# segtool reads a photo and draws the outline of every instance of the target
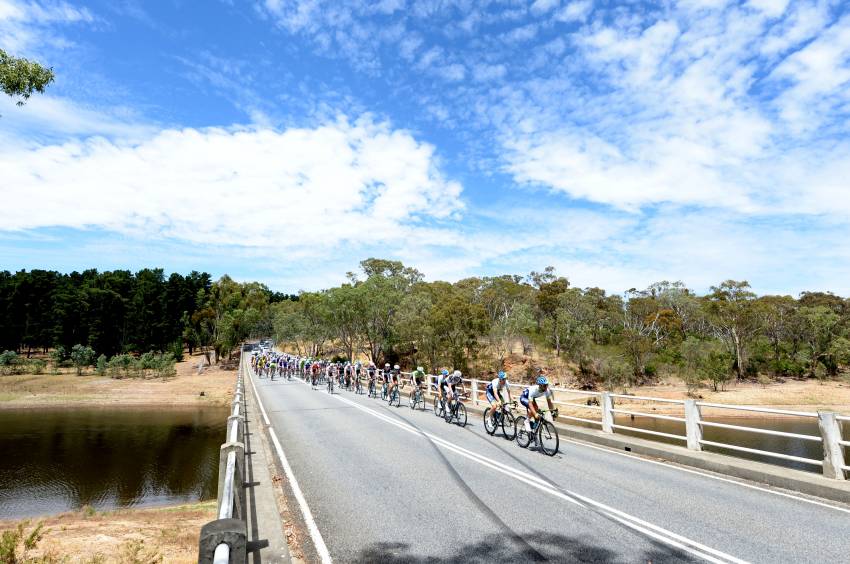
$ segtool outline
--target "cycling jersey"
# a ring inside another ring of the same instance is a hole
[[[486,396],[488,401],[492,403],[498,399],[498,401],[504,402],[502,395],[502,390],[507,388],[507,382],[505,382],[505,387],[500,389],[499,384],[501,381],[498,377],[487,384],[486,391]]]
[[[411,376],[412,380],[417,384],[421,383],[421,382],[425,377],[425,373],[421,371],[417,370],[411,374]]]
[[[539,385],[534,385],[524,390],[520,398],[520,403],[528,409],[529,401],[534,401],[540,397],[544,397],[549,398],[553,397],[553,393],[551,389],[547,388],[545,391],[541,391]]]

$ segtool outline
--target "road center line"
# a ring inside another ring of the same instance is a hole
[[[532,475],[471,451],[435,435],[417,429],[408,424],[396,420],[353,401],[334,394],[333,397],[383,421],[390,423],[407,432],[429,438],[440,446],[476,462],[538,489],[548,494],[581,507],[591,507],[626,526],[654,539],[710,562],[721,564],[728,563],[745,564],[745,561],[672,532],[661,527],[576,493],[561,488],[536,476]]]

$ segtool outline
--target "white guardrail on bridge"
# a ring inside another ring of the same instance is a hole
[[[850,441],[842,440],[841,421],[850,421],[850,417],[827,411],[811,412],[705,402],[690,399],[680,400],[553,387],[555,398],[554,404],[578,410],[579,415],[560,413],[558,418],[598,426],[604,433],[614,433],[617,429],[684,442],[688,449],[699,451],[705,446],[710,446],[822,467],[823,475],[831,479],[845,480],[845,471],[850,471],[850,467],[845,462],[843,447],[850,447]],[[739,445],[705,440],[702,435],[705,428],[717,428],[821,443],[823,447],[823,459],[814,459],[777,452],[745,447]],[[757,412],[772,416],[802,418],[818,422],[819,435],[795,433],[705,420],[702,413],[704,408],[716,410]],[[676,434],[615,423],[616,414],[628,416],[632,419],[641,417],[684,424],[684,434]],[[616,407],[618,402],[674,405],[680,407],[682,415],[671,415],[642,411],[637,408],[625,409]],[[464,378],[463,382],[471,388],[471,402],[475,405],[486,403],[484,392],[489,381]],[[520,394],[525,386],[509,383],[510,388]],[[430,392],[436,376],[428,376]]]
[[[217,507],[217,519],[208,523],[202,528],[199,541],[199,564],[244,564],[247,560],[247,528],[244,498],[245,470],[245,400],[243,380],[244,370],[240,351],[239,366],[236,387],[226,428],[226,441],[220,449]]]
[[[707,446],[819,467],[825,477],[842,481],[850,468],[845,461],[844,447],[850,448],[850,442],[842,438],[841,422],[850,422],[850,416],[828,411],[809,412],[707,402],[690,399],[683,400],[552,387],[555,397],[554,404],[570,408],[571,413],[559,413],[559,419],[597,426],[605,433],[614,433],[618,430],[682,442],[689,450],[700,451]],[[820,443],[823,457],[819,459],[743,446],[727,442],[710,441],[704,438],[704,430],[713,428],[767,436],[781,437],[798,441]],[[703,415],[703,410],[710,410],[714,413],[754,412],[783,419],[805,420],[817,423],[819,434],[805,434],[708,420]],[[616,415],[628,416],[630,420],[645,418],[682,424],[684,435],[618,423]],[[486,404],[485,389],[490,380],[463,379],[464,385],[470,388],[470,400],[474,406]],[[662,404],[676,414],[652,413],[644,408],[632,407],[634,403],[647,405]],[[436,376],[427,374],[426,394],[430,396],[435,388]],[[508,384],[518,398],[525,386],[517,384]],[[401,372],[410,384],[411,372]],[[376,369],[379,377],[384,370]]]

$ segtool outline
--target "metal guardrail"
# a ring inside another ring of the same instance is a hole
[[[220,449],[217,508],[217,519],[204,525],[200,533],[198,564],[244,564],[247,560],[247,528],[244,499],[245,469],[245,400],[243,378],[244,368],[240,351],[240,358],[235,392],[226,426],[226,441]]]

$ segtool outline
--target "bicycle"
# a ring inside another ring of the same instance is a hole
[[[447,423],[451,423],[453,419],[456,419],[458,426],[465,427],[467,419],[466,409],[461,400],[461,396],[457,396],[452,400],[450,401],[445,413],[445,419]]]
[[[359,395],[363,393],[363,390],[360,379],[361,378],[357,377],[354,384],[355,389],[355,393]]]
[[[377,388],[376,383],[374,379],[370,379],[369,381],[368,388],[368,397],[372,398],[376,398],[377,396]]]
[[[389,404],[391,407],[395,401],[396,408],[400,406],[400,395],[399,390],[397,384],[389,394]]]
[[[521,447],[526,448],[534,441],[543,453],[549,456],[553,456],[558,453],[559,445],[559,435],[551,419],[558,415],[558,408],[551,411],[544,409],[539,409],[540,415],[538,420],[532,422],[531,427],[531,433],[525,430],[525,426],[526,416],[520,416],[516,418],[515,423],[517,444]]]
[[[440,396],[439,392],[437,392],[433,399],[433,409],[435,416],[440,417],[444,417],[445,413],[445,402]]]
[[[421,408],[424,412],[425,408],[425,400],[420,386],[416,385],[414,392],[410,394],[409,401],[409,407],[414,410],[416,409],[417,405],[421,404]]]
[[[327,379],[327,383],[328,393],[333,394],[334,382],[334,378],[332,377]]]
[[[502,404],[500,408],[494,409],[491,407],[486,408],[483,415],[485,429],[490,435],[494,435],[497,430],[501,426],[504,438],[508,440],[515,440],[517,431],[516,424],[516,418],[511,411],[517,407],[516,401]]]
[[[387,382],[382,383],[381,399],[385,401],[387,400],[388,389],[388,385]]]

